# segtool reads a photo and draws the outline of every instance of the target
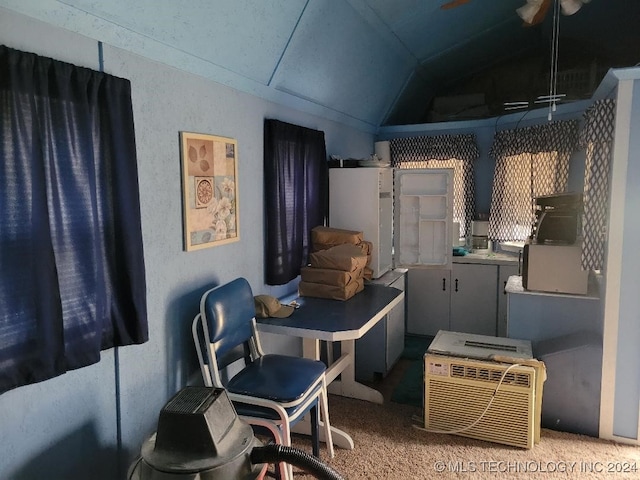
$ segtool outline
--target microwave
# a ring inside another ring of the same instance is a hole
[[[588,278],[589,272],[581,269],[581,241],[571,245],[561,245],[537,244],[529,241],[524,244],[522,270],[522,286],[527,290],[544,292],[586,295],[588,288]]]

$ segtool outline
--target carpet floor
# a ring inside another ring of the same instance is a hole
[[[403,373],[395,384],[391,397],[391,401],[402,404],[411,405],[417,407],[422,407],[423,403],[423,377],[424,369],[423,365],[424,361],[423,357],[433,338],[434,337],[405,336],[405,346],[402,354],[402,358],[406,364]]]
[[[529,450],[452,435],[430,433],[418,428],[414,418],[423,415],[420,408],[388,402],[382,405],[329,395],[330,417],[332,425],[350,434],[355,444],[354,450],[336,448],[334,459],[328,459],[325,444],[321,445],[321,459],[347,479],[446,479],[451,478],[556,479],[600,479],[604,478],[627,479],[640,479],[640,448],[576,434],[543,429],[540,443]],[[294,435],[293,446],[310,452],[310,443],[307,437]],[[295,479],[309,479],[314,478],[294,467]]]
[[[431,339],[407,337],[403,356],[385,378],[368,383],[383,394],[386,403],[382,405],[333,395],[328,395],[331,425],[346,432],[352,437],[355,446],[353,450],[335,448],[335,458],[328,459],[325,445],[321,444],[321,459],[347,479],[447,479],[452,478],[497,479],[542,479],[559,478],[600,479],[604,478],[627,479],[640,479],[640,447],[613,442],[578,434],[542,429],[540,444],[529,450],[453,435],[431,433],[420,428],[423,416],[421,383],[413,382],[417,371],[422,375],[422,357]],[[307,436],[293,435],[293,446],[308,451],[312,449]],[[401,403],[395,401],[403,382],[409,382],[413,390]],[[314,478],[295,467],[295,478],[306,480]]]

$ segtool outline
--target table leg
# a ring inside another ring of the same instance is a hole
[[[351,437],[345,432],[332,426],[331,432],[334,445],[340,448],[352,450],[354,447],[354,443]],[[320,341],[316,339],[303,338],[303,357],[318,360],[320,359]],[[311,435],[311,426],[309,416],[305,415],[301,420],[292,427],[292,432],[307,435]],[[323,423],[320,419],[319,432],[321,442],[326,442],[323,427]],[[340,367],[346,361],[351,359],[344,359],[335,367]],[[328,376],[327,383],[331,382],[331,378],[335,378],[336,374]]]
[[[327,374],[328,391],[333,394],[348,397],[364,400],[380,404],[384,403],[383,395],[379,391],[355,381],[355,340],[345,340],[341,342],[341,357],[328,367]],[[303,338],[303,357],[320,360],[320,341],[316,339]],[[340,375],[340,380],[335,379]]]
[[[341,342],[342,357],[349,356],[352,361],[348,362],[340,374],[340,380],[333,381],[328,387],[329,393],[347,397],[359,399],[380,404],[384,403],[383,395],[379,391],[360,383],[355,380],[355,363],[353,360],[355,357],[355,340],[345,340]]]
[[[302,341],[303,353],[303,357],[312,359],[316,360],[320,360],[320,342],[318,339],[308,338],[303,338]]]
[[[384,403],[383,395],[379,391],[355,381],[355,340],[346,340],[341,342],[341,357],[328,367],[327,374],[328,392],[333,394],[372,402],[380,404]],[[354,449],[353,439],[345,432],[332,426],[331,429],[334,445],[346,449]],[[316,339],[303,338],[303,357],[320,360],[320,341]],[[292,427],[292,432],[307,435],[311,435],[311,426],[308,416],[305,417]],[[324,442],[324,431],[319,428],[320,439]],[[341,380],[335,380],[339,375]]]
[[[350,450],[354,449],[354,443],[349,434],[335,427],[331,426],[331,431],[333,443],[337,447]],[[311,426],[309,416],[306,416],[293,426],[291,430],[294,433],[307,435],[311,435]],[[323,422],[320,421],[319,430],[320,442],[326,442],[323,427]]]

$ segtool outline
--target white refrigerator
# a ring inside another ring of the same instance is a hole
[[[329,173],[329,226],[344,229],[362,231],[364,239],[373,243],[371,263],[373,278],[377,278],[393,268],[423,268],[427,267],[451,268],[452,256],[453,169],[398,169],[387,167],[356,167],[352,168],[330,168]]]

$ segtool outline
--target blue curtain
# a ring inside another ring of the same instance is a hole
[[[103,73],[0,46],[0,393],[19,386],[44,380],[99,361],[101,349],[144,342],[148,339],[145,276],[141,230],[135,138],[129,81]]]
[[[301,267],[307,264],[311,240],[311,229],[316,226],[325,224],[328,208],[328,168],[324,132],[294,125],[279,121],[266,119],[264,127],[264,181],[265,199],[266,253],[265,280],[267,285],[283,285],[299,276]]]

